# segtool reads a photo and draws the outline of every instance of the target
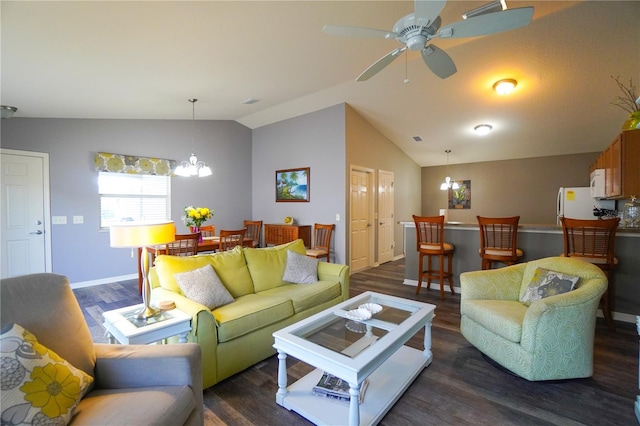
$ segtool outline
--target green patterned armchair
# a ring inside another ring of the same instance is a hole
[[[552,257],[492,270],[474,271],[461,274],[461,332],[468,341],[488,357],[520,377],[532,381],[590,377],[593,373],[593,351],[596,314],[600,298],[607,288],[607,278],[599,267],[577,259],[561,257]],[[561,280],[538,288],[540,272],[545,270],[565,274],[560,277],[574,276],[573,283]],[[533,286],[535,295],[539,291],[541,299],[522,302]],[[575,286],[573,290],[561,293],[559,283]]]

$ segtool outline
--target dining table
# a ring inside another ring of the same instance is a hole
[[[202,241],[198,241],[197,253],[210,252],[215,252],[219,250],[220,244],[220,240],[219,236],[211,236],[209,237],[203,237]],[[151,263],[153,266],[153,260],[159,255],[166,254],[166,245],[160,245],[156,246],[151,246],[147,247],[147,252],[150,257],[151,255]],[[141,264],[142,250],[141,246],[138,250],[138,286],[140,294],[142,294],[143,273]],[[253,247],[253,239],[245,237],[242,242],[243,247]]]

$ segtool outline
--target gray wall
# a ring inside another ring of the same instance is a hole
[[[345,248],[346,235],[345,208],[345,132],[344,103],[319,111],[258,128],[253,130],[252,184],[253,218],[268,223],[282,223],[285,216],[293,216],[298,224],[309,225],[316,223],[335,224],[333,243],[332,263],[346,263]],[[275,202],[275,170],[310,167],[310,202]],[[336,221],[336,214],[340,214],[340,221]]]
[[[2,148],[49,153],[50,159],[51,216],[68,216],[68,225],[52,225],[52,272],[67,275],[72,283],[102,279],[135,273],[138,261],[130,256],[130,250],[109,248],[109,232],[99,231],[99,199],[97,191],[97,174],[93,166],[93,154],[99,151],[174,159],[180,161],[188,159],[192,150],[213,169],[213,176],[205,178],[172,178],[172,218],[176,223],[179,232],[187,232],[181,221],[182,210],[185,205],[207,206],[215,210],[213,222],[218,229],[225,226],[236,230],[251,213],[251,130],[233,121],[195,121],[195,140],[192,144],[192,123],[188,120],[111,120],[12,118],[1,123]],[[73,225],[71,219],[75,214],[84,216],[84,224]]]
[[[574,187],[589,186],[589,167],[600,153],[568,155],[489,162],[449,165],[449,175],[456,180],[471,180],[471,209],[448,210],[448,221],[454,222],[477,223],[476,216],[504,217],[520,215],[520,224],[556,224],[556,197],[559,186]],[[439,189],[447,173],[445,165],[439,167],[426,167],[422,169],[422,214],[428,216],[439,214],[439,209],[448,208],[447,192]],[[411,217],[406,217],[403,221],[412,221]]]

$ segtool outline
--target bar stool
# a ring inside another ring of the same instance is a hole
[[[444,216],[425,217],[413,215],[417,236],[417,250],[419,253],[419,276],[416,294],[419,294],[422,284],[423,278],[427,277],[427,289],[430,289],[431,279],[438,279],[440,284],[440,293],[441,299],[445,299],[444,286],[444,280],[448,278],[451,294],[455,294],[452,276],[452,258],[455,248],[453,244],[444,242]],[[432,257],[438,256],[438,270],[432,269]],[[423,258],[427,256],[427,271],[423,267]],[[445,271],[445,256],[447,259],[447,267]]]
[[[508,266],[517,263],[522,259],[524,254],[522,250],[517,247],[517,238],[518,224],[520,216],[497,218],[493,218],[477,216],[480,233],[480,247],[479,254],[482,260],[482,270],[492,269],[492,262],[501,262]]]
[[[599,220],[585,220],[561,217],[564,237],[564,256],[577,258],[594,264],[601,268],[607,276],[608,282],[608,289],[603,295],[600,302],[603,314],[609,329],[615,330],[615,324],[613,320],[612,313],[614,298],[614,288],[612,274],[619,261],[615,256],[615,236],[620,219],[619,218]]]

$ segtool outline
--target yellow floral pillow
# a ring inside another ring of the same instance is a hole
[[[0,348],[2,423],[8,422],[12,424],[34,424],[65,425],[70,422],[75,408],[88,389],[93,380],[91,376],[73,366],[37,341],[36,337],[18,324],[9,324],[0,334]]]

